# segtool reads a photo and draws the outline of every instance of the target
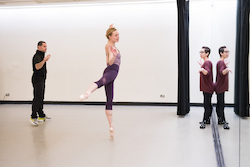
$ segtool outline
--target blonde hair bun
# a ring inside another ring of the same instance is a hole
[[[117,30],[116,28],[112,27],[113,28],[109,28],[106,32],[106,36],[108,40],[109,38],[109,36],[112,35],[113,32]]]

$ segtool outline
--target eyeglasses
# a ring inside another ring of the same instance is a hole
[[[198,52],[201,54],[202,53],[206,53],[203,51]]]
[[[229,53],[231,51],[224,51],[225,53]]]

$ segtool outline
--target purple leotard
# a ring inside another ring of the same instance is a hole
[[[106,105],[106,110],[112,110],[113,100],[113,91],[114,81],[116,78],[118,74],[120,64],[121,60],[120,62],[121,57],[120,53],[118,53],[113,64],[111,65],[107,65],[107,68],[104,70],[102,78],[96,82],[95,82],[98,86],[98,88],[105,86],[106,98],[107,98]]]

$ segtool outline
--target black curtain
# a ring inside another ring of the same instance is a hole
[[[184,115],[190,112],[190,104],[189,83],[189,1],[187,0],[177,0],[178,16],[178,100],[177,115]]]
[[[250,4],[249,0],[238,0],[237,5],[237,25],[236,40],[235,71],[235,100],[234,98],[235,103],[234,112],[238,115],[242,117],[249,117],[249,80],[248,76],[249,76],[248,70],[249,44],[249,9]]]

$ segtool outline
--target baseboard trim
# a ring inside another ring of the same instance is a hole
[[[171,103],[153,102],[115,102],[112,104],[116,105],[120,105],[137,106],[176,106],[179,104],[175,103]],[[67,101],[44,101],[44,104],[65,105],[105,105],[105,102],[85,102]],[[4,101],[0,101],[0,104],[32,104],[32,101],[12,101],[2,100]],[[190,107],[191,106],[203,107],[203,103],[190,103]],[[224,107],[234,107],[234,104],[228,103],[224,105],[226,106]],[[214,106],[216,106],[216,104],[211,104]]]

